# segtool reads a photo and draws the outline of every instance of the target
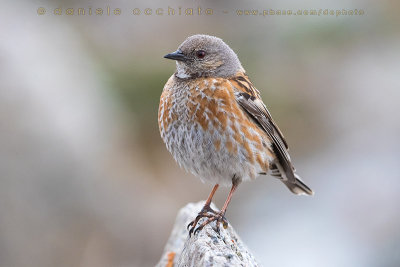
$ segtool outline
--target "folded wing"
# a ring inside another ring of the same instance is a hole
[[[277,159],[271,164],[271,174],[280,178],[291,191],[296,194],[305,194],[312,195],[313,191],[302,182],[300,178],[295,172],[295,170],[291,162],[290,156],[288,152],[288,146],[282,133],[272,118],[270,113],[261,99],[258,91],[252,84],[248,78],[244,73],[243,75],[238,75],[231,79],[231,83],[235,89],[235,93],[236,99],[241,108],[248,114],[250,118],[264,130],[271,141],[273,150]]]

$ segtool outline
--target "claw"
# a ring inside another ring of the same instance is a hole
[[[218,224],[222,223],[224,229],[228,228],[228,223],[222,212],[216,212],[213,214],[209,214],[204,212],[204,207],[202,211],[203,212],[200,212],[196,218],[190,224],[189,222],[188,228],[188,230],[190,226],[191,228],[189,231],[190,238],[193,233],[195,235],[200,231],[208,224],[214,221],[216,221],[216,227],[215,231],[219,234],[220,234],[220,225]],[[208,219],[202,223],[196,228],[198,222],[202,217],[207,217]]]
[[[196,228],[196,230],[194,231],[194,235],[196,235],[198,231],[199,231],[204,227],[200,227]]]
[[[194,227],[192,227],[189,232],[189,236],[190,238],[193,232],[194,228]]]
[[[190,226],[195,227],[200,219],[204,217],[210,218],[214,216],[215,215],[208,214],[204,211],[203,210],[196,216],[195,220],[194,220],[187,225],[187,227],[188,231]]]
[[[216,228],[217,226],[217,233],[220,234],[220,225],[218,224],[222,223],[224,228],[225,229],[226,229],[225,224],[227,224],[227,223],[225,218],[222,214],[221,217],[218,218]]]

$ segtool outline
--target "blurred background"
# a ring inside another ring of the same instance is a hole
[[[159,97],[166,81],[176,68],[174,62],[163,59],[164,55],[175,50],[184,39],[192,34],[201,33],[219,36],[235,50],[289,143],[293,160],[299,173],[316,193],[314,197],[295,197],[278,181],[266,176],[240,186],[227,212],[227,218],[263,266],[400,266],[400,174],[400,105],[400,52],[399,1],[328,1],[324,4],[313,0],[298,3],[294,1],[247,1],[153,1],[65,1],[1,1],[0,26],[0,266],[154,266],[159,259],[179,209],[187,203],[206,199],[212,187],[180,169],[169,154],[159,136],[157,118]],[[277,16],[237,15],[236,10],[258,10],[363,9],[365,15]],[[213,9],[213,15],[167,15],[168,8]],[[229,189],[217,191],[215,202],[221,208]],[[164,8],[164,15],[154,15],[156,8]],[[98,7],[104,10],[104,15],[93,15]],[[153,9],[153,15],[144,15],[145,8]],[[139,16],[131,14],[136,7],[142,12]],[[86,15],[78,15],[78,7],[86,10]],[[115,8],[121,9],[121,15],[112,15]],[[74,15],[67,15],[67,8],[74,9]],[[53,14],[59,7],[62,15]],[[109,6],[111,15],[106,15]]]

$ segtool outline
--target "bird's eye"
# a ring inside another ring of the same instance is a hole
[[[201,59],[205,57],[206,53],[204,50],[198,50],[196,53],[197,58]]]

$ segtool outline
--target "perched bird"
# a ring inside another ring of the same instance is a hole
[[[219,223],[226,227],[225,213],[234,192],[242,181],[253,180],[259,175],[268,173],[278,178],[295,194],[302,194],[313,195],[313,191],[301,181],[292,164],[288,151],[288,146],[281,132],[261,99],[259,91],[252,84],[234,51],[219,38],[206,35],[194,35],[187,38],[175,52],[165,55],[164,58],[175,60],[177,70],[168,80],[163,90],[160,101],[158,119],[160,134],[167,148],[179,165],[202,180],[215,184],[203,208],[195,219],[188,226],[190,235],[200,230],[210,222],[217,221],[216,226],[219,232]],[[223,207],[219,212],[210,208],[211,201],[219,185],[232,187]],[[201,217],[207,217],[205,221],[196,228]]]

